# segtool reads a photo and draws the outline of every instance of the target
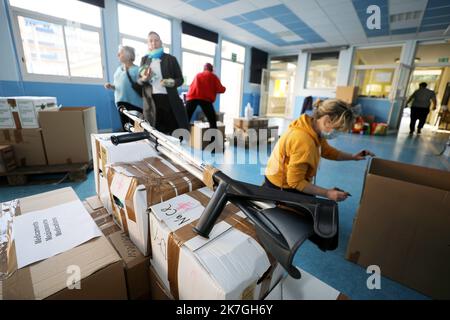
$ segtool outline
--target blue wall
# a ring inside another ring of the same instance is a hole
[[[57,97],[58,104],[65,106],[96,106],[97,122],[98,130],[116,130],[120,128],[120,120],[114,104],[114,99],[112,91],[104,89],[103,85],[72,84],[54,83],[28,82],[8,81],[0,81],[0,95],[7,96],[16,96],[20,95],[31,96],[53,96]]]
[[[357,98],[357,104],[361,104],[362,110],[362,115],[375,115],[375,122],[380,122],[387,123],[391,107],[391,103],[388,99],[366,98]]]
[[[254,115],[259,115],[260,110],[260,94],[254,93],[244,93],[243,96],[242,101],[241,116],[244,116],[245,108],[248,102],[254,110]]]

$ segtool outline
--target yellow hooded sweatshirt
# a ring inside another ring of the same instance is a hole
[[[291,123],[288,130],[283,134],[275,146],[269,159],[265,174],[268,180],[275,185],[287,189],[295,189],[302,191],[308,183],[310,183],[316,174],[319,163],[321,157],[332,160],[336,160],[340,152],[336,149],[330,146],[325,139],[319,137],[312,127],[312,118],[305,114]]]

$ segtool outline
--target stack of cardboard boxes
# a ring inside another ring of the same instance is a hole
[[[225,132],[225,125],[221,122],[217,122],[217,130],[210,129],[210,126],[208,122],[195,122],[191,127],[191,147],[195,149],[201,150],[205,150],[207,147],[213,149],[217,152],[224,152]],[[214,142],[212,142],[212,137],[214,137]]]
[[[57,108],[57,100],[53,97],[9,97],[0,99],[0,145],[9,145],[13,147],[17,166],[41,166],[74,163],[87,163],[92,160],[92,155],[89,141],[91,133],[97,133],[97,128],[95,107],[77,107]]]
[[[263,141],[267,143],[269,141],[278,139],[278,126],[269,126],[269,120],[266,118],[254,118],[250,119],[244,118],[234,118],[234,142],[239,146],[243,146],[247,147],[257,145]]]

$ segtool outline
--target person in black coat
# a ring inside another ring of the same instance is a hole
[[[166,134],[172,134],[175,129],[189,129],[189,125],[186,110],[178,94],[177,88],[183,84],[183,78],[181,69],[176,58],[169,54],[164,53],[160,37],[157,33],[152,31],[148,35],[148,41],[149,53],[142,58],[141,63],[139,83],[143,85],[144,115],[145,119],[156,129]]]

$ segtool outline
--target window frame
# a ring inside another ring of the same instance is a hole
[[[226,39],[222,38],[220,41],[220,59],[223,60],[229,61],[234,63],[238,63],[244,65],[245,65],[247,50],[246,46],[244,46],[233,41]],[[242,62],[238,61],[234,61],[231,59],[223,57],[222,52],[222,46],[224,41],[235,45],[244,48],[244,61]]]
[[[384,98],[380,97],[375,97],[372,99],[383,99],[392,100],[395,95],[394,89],[393,91],[394,85],[397,81],[401,63],[383,64],[363,65],[359,65],[355,64],[354,59],[358,49],[364,50],[367,49],[380,49],[396,47],[400,48],[400,56],[401,56],[405,48],[404,44],[398,43],[394,43],[390,44],[382,45],[373,46],[375,45],[363,46],[359,46],[354,48],[352,59],[351,74],[350,78],[350,82],[354,87],[356,84],[356,75],[358,70],[366,70],[389,69],[395,70],[392,76],[391,86],[391,90],[388,96]],[[360,94],[361,87],[358,91],[358,97]]]
[[[140,37],[133,35],[121,32],[120,28],[119,19],[119,10],[118,6],[119,4],[130,8],[144,12],[148,14],[153,15],[166,20],[170,23],[170,29],[171,41],[170,45],[163,42],[163,48],[168,48],[169,53],[172,54],[173,38],[173,20],[167,17],[145,9],[143,7],[121,1],[117,1],[117,17],[119,36],[119,44],[122,45],[124,40],[122,39],[127,38],[134,41],[141,42],[147,44],[147,37]],[[140,61],[133,62],[138,65],[140,64]]]
[[[58,83],[70,83],[93,84],[103,84],[107,78],[105,44],[103,30],[103,17],[102,20],[102,26],[100,28],[51,16],[28,10],[11,6],[9,6],[10,14],[12,18],[12,26],[15,46],[18,54],[18,62],[23,81]],[[68,74],[67,76],[38,74],[39,73],[29,73],[26,66],[24,49],[23,47],[18,18],[20,16],[27,18],[39,20],[59,25],[63,28],[64,44]],[[83,30],[97,32],[99,35],[100,55],[101,61],[103,78],[98,78],[71,76],[69,57],[68,53],[65,29],[67,22],[71,22],[75,26]]]
[[[308,87],[309,72],[311,65],[311,59],[312,55],[316,52],[308,52],[308,60],[307,62],[305,75],[304,88],[306,90],[314,90],[323,91],[336,90],[338,83],[337,85],[339,67],[340,53],[341,55],[340,51],[330,51],[330,53],[334,52],[338,52],[336,71],[336,86],[332,87],[324,87],[318,88]],[[317,52],[318,53],[323,53],[321,52]]]
[[[216,61],[215,56],[216,58],[218,43],[215,43],[216,47],[215,50],[215,54],[213,55],[208,54],[203,52],[190,49],[187,49],[183,47],[182,36],[181,37],[181,67],[183,75],[183,78],[185,78],[185,75],[183,70],[184,68],[183,54],[186,52],[191,54],[209,58],[212,58],[214,63]],[[186,82],[183,85],[183,87],[188,87],[191,85]],[[204,39],[199,38],[199,39],[204,40]]]

